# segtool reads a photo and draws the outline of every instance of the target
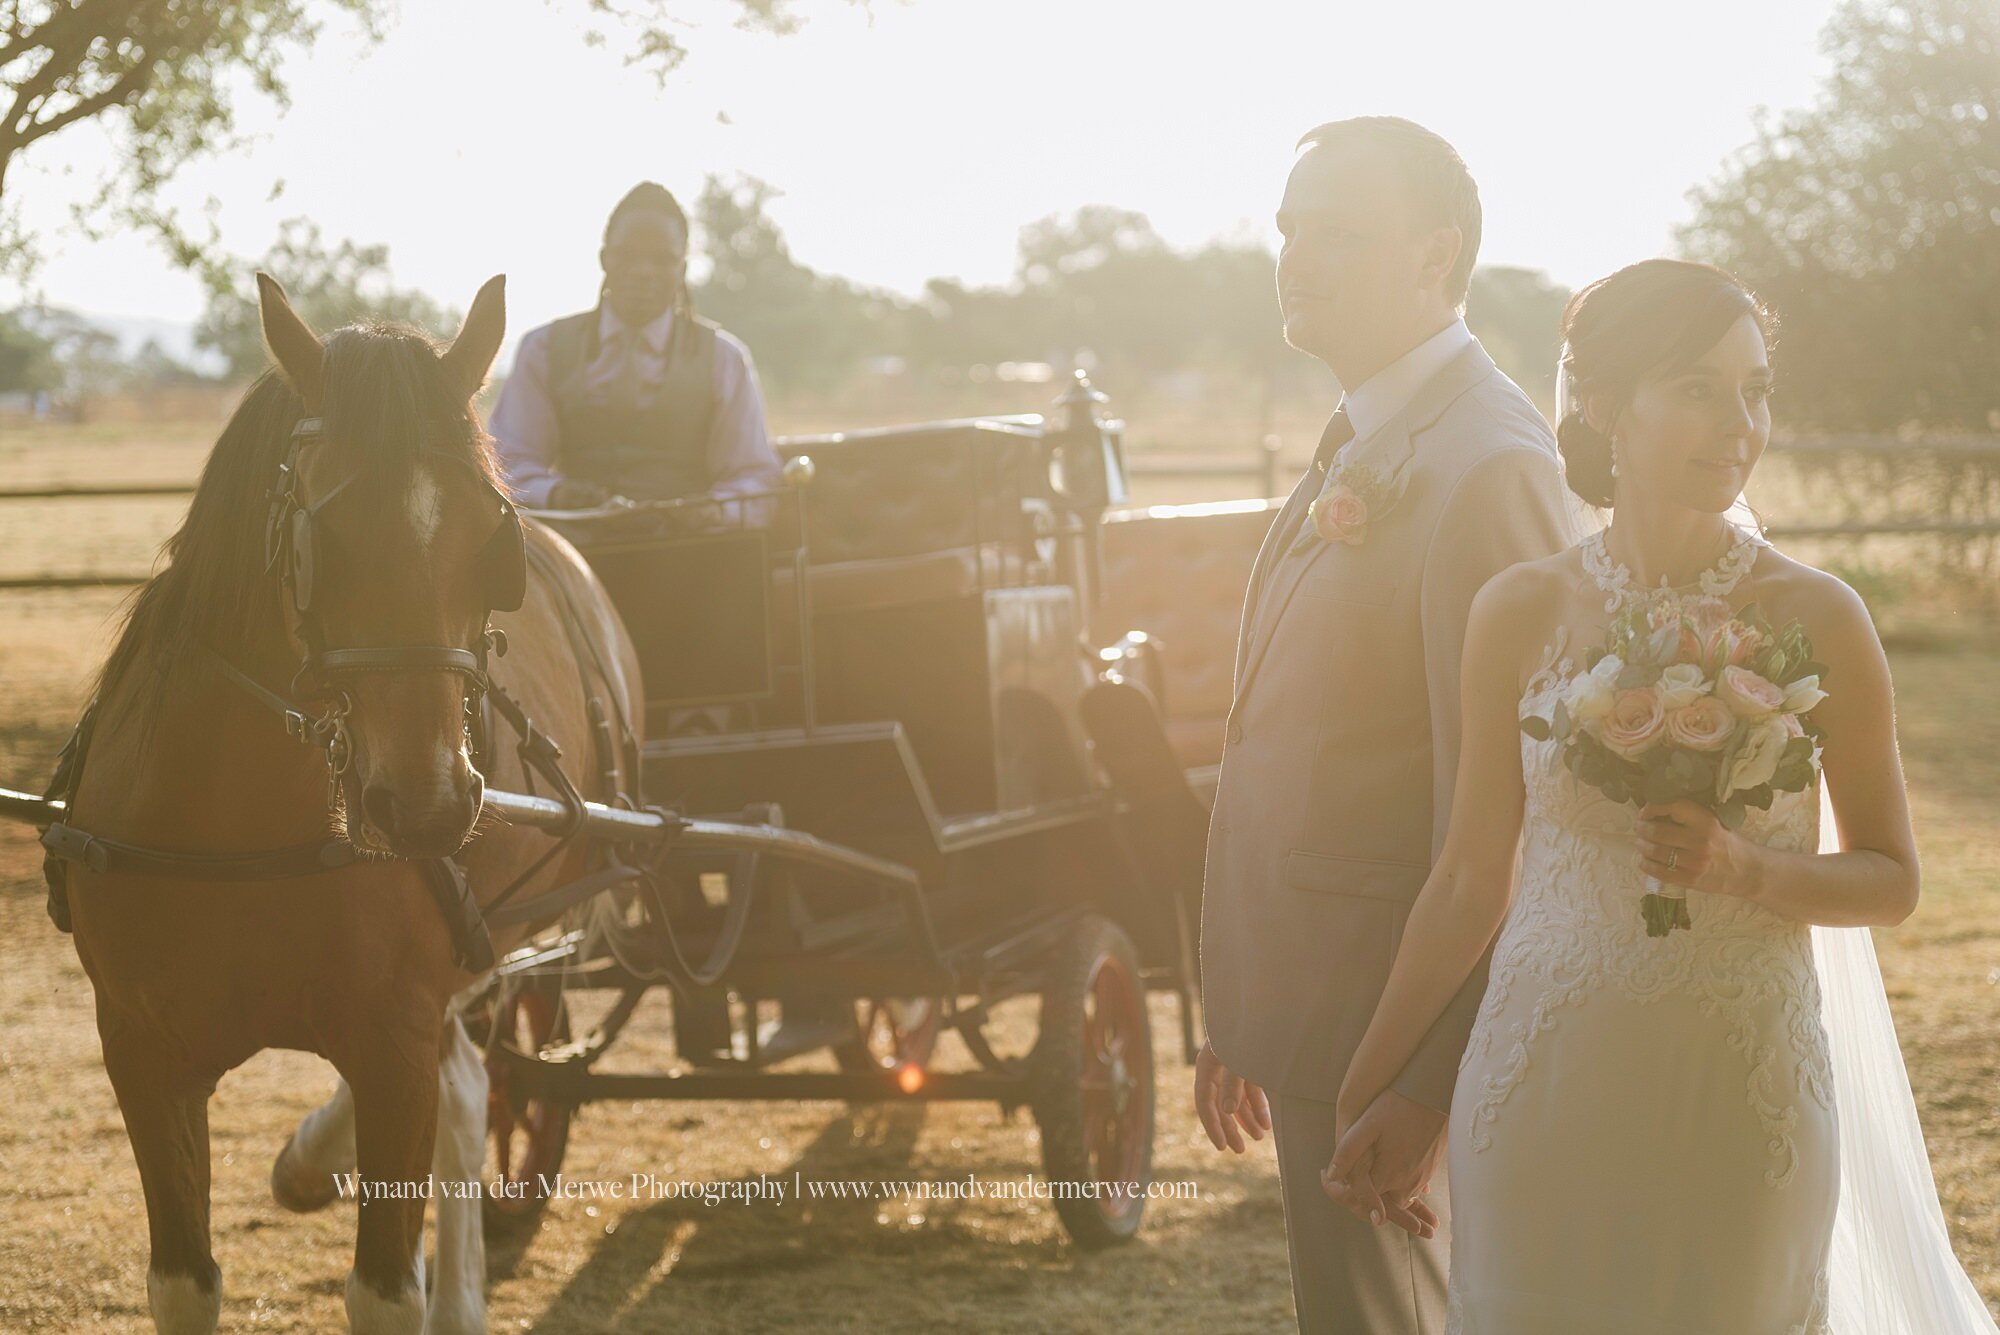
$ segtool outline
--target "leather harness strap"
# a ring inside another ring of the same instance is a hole
[[[293,595],[309,651],[299,676],[320,683],[347,673],[441,670],[464,675],[478,703],[468,702],[468,714],[483,723],[491,706],[517,732],[524,775],[541,774],[572,816],[554,844],[482,911],[458,862],[451,857],[418,861],[423,879],[451,933],[454,963],[470,972],[483,972],[495,963],[488,922],[512,923],[559,911],[601,890],[643,874],[638,869],[613,865],[509,907],[506,901],[585,830],[585,799],[560,767],[561,749],[487,673],[486,653],[505,654],[505,635],[489,628],[473,650],[447,646],[326,648],[320,644],[306,596],[312,567],[311,522],[313,515],[354,479],[347,478],[313,506],[302,505],[297,494],[298,452],[322,433],[320,420],[308,417],[295,426],[291,451],[271,492],[272,508],[267,527],[267,568],[288,552],[294,557],[280,577]],[[60,931],[71,931],[65,863],[119,875],[231,882],[291,879],[353,865],[365,858],[347,839],[334,837],[248,854],[193,854],[159,850],[95,836],[67,822],[56,822],[42,832],[49,915]],[[327,751],[330,806],[350,751],[345,720],[352,703],[344,691],[318,716],[247,674],[214,649],[204,649],[210,662],[226,679],[282,718],[289,736]],[[491,606],[512,611],[524,595],[525,543],[510,501],[497,491],[504,511],[494,551],[498,570]],[[98,701],[93,698],[66,743],[46,795],[73,810]],[[573,649],[581,639],[602,671],[602,662],[577,623],[578,609],[557,580],[558,602]],[[595,702],[583,656],[577,655],[585,696]],[[491,747],[491,728],[482,725],[479,746]],[[617,757],[604,758],[615,775]]]

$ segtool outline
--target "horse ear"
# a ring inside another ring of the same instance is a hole
[[[478,291],[461,330],[440,361],[455,384],[469,400],[481,387],[499,350],[505,330],[504,288],[505,274],[492,276]]]
[[[281,285],[266,272],[256,273],[261,323],[266,344],[282,374],[305,404],[308,415],[317,415],[321,408],[324,346],[291,305]]]

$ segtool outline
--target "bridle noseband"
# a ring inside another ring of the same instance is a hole
[[[270,490],[265,537],[266,570],[279,572],[305,652],[289,686],[290,700],[266,689],[221,659],[226,673],[284,715],[288,729],[300,742],[322,746],[327,758],[329,809],[337,803],[340,779],[352,763],[353,745],[347,722],[355,703],[340,681],[363,674],[443,671],[466,678],[464,701],[467,737],[482,700],[494,688],[487,672],[488,657],[506,653],[505,634],[489,625],[491,612],[518,610],[525,595],[525,539],[514,503],[468,457],[432,448],[425,453],[470,470],[501,507],[501,522],[479,557],[485,593],[486,619],[471,649],[437,644],[327,648],[315,604],[321,557],[316,531],[320,513],[358,478],[351,473],[311,505],[299,495],[302,452],[324,436],[323,421],[317,416],[301,418],[293,428],[289,449]],[[295,701],[326,700],[325,709],[312,714]]]

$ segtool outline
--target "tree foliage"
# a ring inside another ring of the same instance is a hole
[[[281,111],[289,106],[285,62],[311,47],[327,18],[349,17],[372,39],[379,39],[394,9],[393,0],[0,0],[0,208],[0,263],[21,270],[34,261],[34,240],[22,232],[8,174],[26,150],[82,122],[104,125],[118,147],[115,164],[77,211],[79,224],[96,234],[133,226],[163,238],[178,264],[211,268],[220,260],[212,226],[201,236],[159,201],[161,189],[179,168],[205,154],[240,143],[239,116],[245,96]],[[782,34],[800,25],[787,0],[552,0],[579,11],[583,41],[625,49],[628,64],[650,68],[663,80],[687,55],[683,38],[705,6],[729,13],[740,27]]]
[[[1267,399],[1318,380],[1322,372],[1283,341],[1274,282],[1275,255],[1254,240],[1218,240],[1190,250],[1171,247],[1142,214],[1099,204],[1041,219],[1021,229],[1014,279],[1003,286],[972,286],[955,279],[932,279],[914,301],[813,271],[793,256],[768,208],[777,192],[757,179],[709,179],[692,218],[708,271],[693,291],[698,310],[742,337],[754,351],[761,373],[778,392],[836,386],[870,358],[895,357],[916,375],[947,381],[971,367],[1042,360],[1060,369],[1087,364],[1104,383],[1132,386],[1179,377],[1198,387],[1196,393]],[[1545,398],[1552,387],[1560,311],[1568,294],[1537,271],[1501,268],[1476,271],[1468,319],[1503,367]]]
[[[326,331],[363,319],[398,320],[437,336],[456,331],[462,316],[420,292],[396,287],[390,278],[386,245],[359,245],[347,239],[332,247],[324,243],[317,225],[301,217],[282,223],[279,240],[258,265],[284,286],[297,312],[315,329]],[[270,360],[263,343],[255,289],[247,266],[237,265],[238,281],[215,289],[195,332],[196,346],[221,356],[230,375],[243,380],[262,372]]]
[[[0,0],[0,76],[4,76],[6,111],[0,115],[0,204],[8,203],[8,173],[26,150],[80,122],[104,123],[118,145],[118,162],[79,217],[97,230],[135,224],[156,230],[174,245],[178,259],[190,262],[202,249],[158,203],[160,187],[189,160],[235,140],[240,96],[246,89],[286,106],[283,62],[313,42],[324,16],[344,12],[377,32],[387,0],[21,0]],[[8,259],[25,259],[26,240],[12,231]]]
[[[1853,430],[1920,426],[2000,429],[2000,6],[1989,0],[1920,0],[1888,5],[1847,0],[1821,39],[1836,68],[1816,105],[1767,124],[1717,181],[1692,193],[1697,215],[1680,236],[1686,251],[1736,272],[1774,305],[1781,319],[1779,376],[1788,420]]]

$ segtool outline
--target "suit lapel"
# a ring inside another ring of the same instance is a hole
[[[1344,465],[1366,465],[1386,479],[1409,467],[1417,434],[1432,425],[1449,405],[1494,369],[1494,363],[1475,340],[1417,391],[1405,408],[1366,436],[1351,441],[1336,458],[1328,476]],[[1309,472],[1270,534],[1259,557],[1260,566],[1269,557],[1263,578],[1269,589],[1257,584],[1241,638],[1248,645],[1240,650],[1235,695],[1240,702],[1264,658],[1283,613],[1306,574],[1324,556],[1330,543],[1318,542],[1302,556],[1287,560],[1295,536],[1281,533],[1279,526],[1314,499],[1326,481]],[[1389,525],[1404,517],[1398,512],[1383,519]],[[1274,549],[1281,538],[1285,549]]]
[[[1283,550],[1293,539],[1294,517],[1309,504],[1316,492],[1320,477],[1316,469],[1309,468],[1275,516],[1256,557],[1248,584],[1236,656],[1234,682],[1242,683],[1248,653],[1259,618],[1263,592],[1272,569],[1281,559]]]
[[[1269,577],[1271,586],[1256,621],[1253,643],[1240,679],[1239,694],[1245,691],[1268,650],[1275,631],[1294,593],[1312,567],[1324,557],[1330,544],[1316,538],[1306,552],[1293,558],[1288,549],[1298,540],[1296,534],[1288,540],[1287,550],[1278,552]],[[1362,464],[1375,468],[1382,477],[1390,477],[1406,467],[1413,451],[1405,413],[1399,413],[1367,436],[1354,439],[1337,454],[1326,478],[1315,478],[1314,497],[1342,466]]]

